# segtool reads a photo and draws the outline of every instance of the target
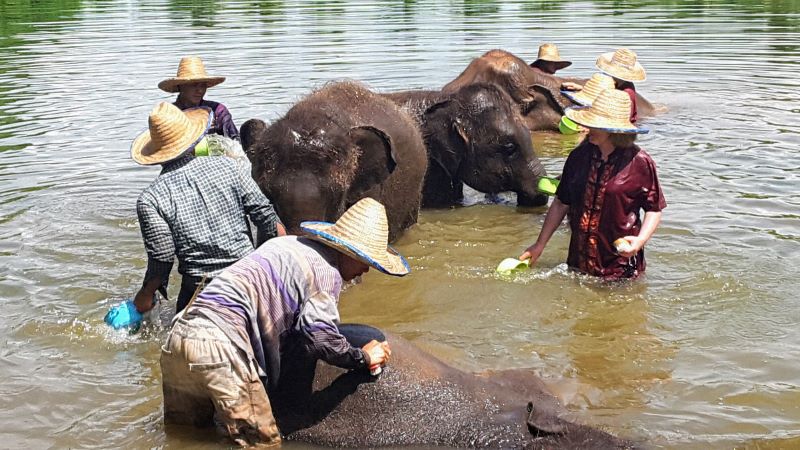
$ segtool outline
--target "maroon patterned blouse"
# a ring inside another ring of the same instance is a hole
[[[609,279],[636,278],[646,268],[643,249],[635,257],[625,258],[617,254],[613,244],[616,239],[630,235],[638,235],[641,227],[640,209],[646,211],[660,211],[667,206],[658,181],[655,163],[647,153],[636,146],[615,149],[604,162],[599,148],[586,139],[570,154],[565,164],[556,195],[562,203],[569,206],[569,223],[572,232],[567,262],[569,266],[584,273]]]

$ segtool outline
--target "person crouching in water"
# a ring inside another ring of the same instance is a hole
[[[366,371],[387,362],[392,352],[381,331],[362,325],[340,325],[337,305],[343,284],[374,268],[389,275],[402,276],[410,272],[408,262],[388,246],[388,222],[383,204],[366,197],[348,209],[335,224],[320,222],[301,222],[304,237],[288,236],[272,239],[219,275],[196,298],[176,321],[162,350],[161,363],[163,378],[165,424],[200,424],[214,416],[224,433],[241,445],[258,443],[275,444],[281,440],[271,407],[277,396],[310,396],[317,359],[339,367]]]
[[[658,227],[666,203],[657,176],[656,166],[650,155],[634,144],[637,133],[647,132],[631,124],[629,116],[631,102],[627,93],[613,89],[606,89],[595,99],[590,107],[581,109],[568,108],[565,113],[568,118],[590,130],[587,136],[569,155],[565,163],[556,196],[548,210],[537,240],[520,255],[521,261],[530,258],[532,264],[539,258],[550,238],[568,213],[571,235],[567,260],[568,265],[579,272],[612,280],[637,277],[645,271],[644,247]],[[640,210],[644,210],[644,219],[640,219]]]

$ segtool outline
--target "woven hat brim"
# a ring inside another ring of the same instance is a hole
[[[611,63],[614,53],[615,52],[609,52],[601,55],[596,62],[596,67],[604,73],[608,75],[622,80],[631,82],[644,81],[646,80],[646,72],[642,65],[637,61],[635,64],[633,69],[628,69]]]
[[[579,95],[581,91],[577,91],[562,90],[561,93],[568,98],[574,102],[581,106],[591,106],[591,102],[586,98],[584,98]]]
[[[555,61],[544,58],[540,58],[535,61],[531,65],[532,67],[535,63],[539,61],[543,61],[556,64],[556,70],[560,70],[572,65],[572,61],[559,60]]]
[[[227,77],[203,77],[181,78],[172,77],[161,81],[158,85],[159,89],[171,93],[175,93],[179,91],[178,88],[181,84],[203,82],[207,83],[208,88],[215,86],[225,81]]]
[[[410,273],[410,267],[407,261],[393,249],[389,246],[384,254],[376,255],[369,254],[351,243],[328,232],[335,225],[328,222],[323,222],[307,221],[300,224],[301,230],[310,238],[318,241],[347,255],[363,262],[386,274],[396,276],[403,276]]]
[[[650,131],[645,128],[638,128],[628,120],[621,120],[613,121],[608,118],[598,115],[590,108],[566,108],[565,115],[571,120],[585,127],[599,129],[612,133],[639,134],[645,134]]]
[[[181,156],[187,151],[194,147],[203,137],[211,126],[213,119],[213,113],[207,108],[201,107],[184,111],[188,118],[190,123],[190,127],[179,142],[175,143],[169,148],[156,148],[154,142],[152,141],[149,128],[136,137],[131,147],[131,158],[140,165],[150,165],[159,164],[173,160]]]

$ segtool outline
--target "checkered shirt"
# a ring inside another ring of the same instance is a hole
[[[165,164],[156,180],[142,192],[137,202],[137,214],[148,258],[148,265],[144,283],[155,277],[161,277],[162,285],[166,289],[173,262],[177,256],[179,274],[197,277],[214,277],[227,267],[254,250],[251,231],[246,219],[247,215],[259,231],[258,236],[267,239],[276,236],[278,219],[273,207],[250,176],[239,171],[235,162],[227,157],[195,157],[190,155]]]

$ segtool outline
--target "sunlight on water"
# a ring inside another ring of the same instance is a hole
[[[129,158],[130,141],[147,126],[146,115],[155,103],[172,99],[155,85],[173,74],[181,55],[201,54],[211,73],[228,77],[206,97],[227,104],[238,126],[251,117],[275,121],[296,101],[331,79],[359,79],[375,90],[438,89],[459,74],[473,57],[499,47],[532,61],[539,43],[552,40],[573,64],[563,74],[588,78],[599,54],[623,45],[635,49],[649,77],[636,88],[663,111],[643,122],[653,131],[638,141],[655,158],[668,203],[662,226],[647,248],[648,275],[634,282],[611,285],[569,272],[564,264],[569,237],[565,226],[556,233],[535,268],[507,277],[493,271],[502,258],[518,256],[537,237],[546,209],[517,209],[512,196],[468,193],[469,207],[426,211],[396,246],[412,263],[413,275],[399,280],[371,272],[342,296],[342,320],[371,323],[406,337],[455,366],[468,370],[534,367],[566,405],[588,423],[659,448],[794,448],[800,446],[800,384],[795,363],[800,357],[796,274],[800,259],[800,101],[797,94],[800,53],[800,8],[793,2],[449,1],[232,2],[163,0],[145,2],[48,0],[0,5],[0,287],[3,298],[0,405],[4,446],[39,448],[220,448],[214,433],[180,429],[166,436],[162,424],[159,350],[175,304],[163,304],[152,325],[135,335],[109,329],[102,320],[109,307],[132,295],[140,283],[146,261],[134,209],[137,196],[157,174],[157,169],[136,166]],[[550,174],[557,174],[581,137],[534,132],[533,144]]]

